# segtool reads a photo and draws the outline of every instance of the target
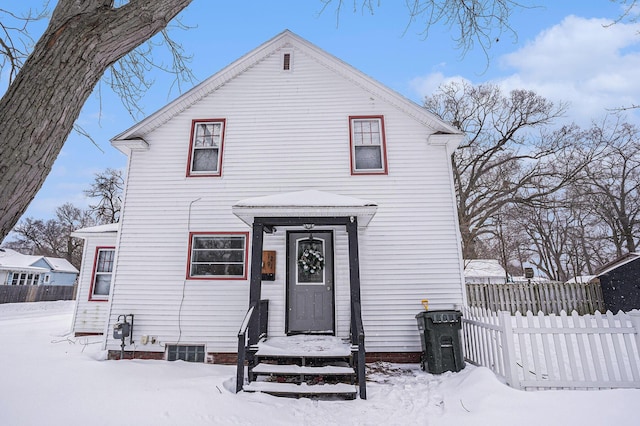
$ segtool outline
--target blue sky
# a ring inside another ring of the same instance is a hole
[[[447,27],[433,27],[425,40],[419,21],[407,26],[409,18],[403,2],[384,0],[372,15],[359,9],[353,13],[353,4],[347,1],[338,22],[332,5],[320,15],[321,0],[293,0],[216,2],[195,0],[181,16],[182,22],[193,28],[187,31],[173,31],[174,38],[182,44],[187,54],[192,55],[191,67],[198,80],[203,80],[287,28],[417,103],[443,83],[451,79],[465,79],[474,84],[493,82],[508,90],[515,88],[531,89],[553,100],[571,102],[571,107],[566,118],[585,126],[604,117],[607,109],[640,102],[640,24],[620,24],[607,28],[602,25],[620,15],[619,6],[607,0],[526,0],[525,4],[535,4],[539,6],[513,12],[511,24],[518,36],[503,34],[489,52],[489,63],[481,49],[475,49],[462,56]],[[94,95],[83,109],[77,122],[93,136],[100,148],[78,134],[71,134],[44,185],[24,216],[51,218],[56,207],[67,201],[86,208],[88,202],[81,192],[92,182],[94,173],[108,168],[125,168],[127,158],[109,145],[109,139],[145,117],[132,118],[118,100],[103,85],[101,104]],[[142,101],[145,116],[152,113],[180,94],[175,89],[170,93],[170,79],[156,74],[155,84]],[[16,7],[26,8],[40,5],[42,1],[26,0]],[[628,120],[640,123],[639,111],[631,111]],[[6,86],[6,74],[0,77],[0,91]]]

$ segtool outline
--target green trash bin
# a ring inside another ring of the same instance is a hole
[[[460,336],[461,330],[461,312],[453,310],[431,310],[419,313],[416,317],[421,336],[422,349],[421,364],[421,368],[426,371],[433,374],[440,374],[447,371],[458,372],[464,368],[464,359],[462,353],[462,349]]]

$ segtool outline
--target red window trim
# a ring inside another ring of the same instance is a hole
[[[383,115],[359,115],[357,116],[349,116],[349,130],[350,152],[350,159],[351,175],[388,175],[387,151],[386,148],[386,133]],[[381,124],[381,136],[382,162],[383,170],[377,171],[368,170],[362,171],[357,171],[355,167],[353,133],[353,127],[352,125],[353,121],[358,119],[379,119]]]
[[[95,284],[95,279],[97,264],[98,257],[100,250],[115,250],[115,246],[97,246],[95,249],[93,265],[92,270],[92,276],[91,283],[88,296],[88,301],[97,302],[108,302],[110,296],[95,298],[93,293]],[[112,273],[113,275],[113,268]],[[115,257],[114,260],[115,263]]]
[[[248,252],[249,244],[249,232],[234,232],[230,231],[220,232],[210,231],[212,232],[203,231],[198,232],[189,232],[188,256],[187,260],[186,279],[191,280],[207,281],[216,280],[246,280],[248,276],[249,261],[248,258],[249,250]],[[214,236],[219,235],[232,235],[243,236],[245,237],[244,272],[243,276],[198,276],[194,277],[190,275],[193,237],[200,235],[210,235]]]
[[[186,175],[188,177],[222,177],[224,141],[226,132],[226,118],[214,118],[212,119],[193,119],[191,125],[190,137]],[[211,173],[192,173],[191,169],[192,165],[193,147],[195,128],[196,123],[210,123],[212,122],[222,122],[222,131],[219,156],[219,167],[217,172]]]

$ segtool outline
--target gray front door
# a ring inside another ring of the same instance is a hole
[[[334,285],[333,262],[333,231],[299,232],[290,231],[287,235],[287,332],[291,334],[298,333],[319,333],[334,334]]]

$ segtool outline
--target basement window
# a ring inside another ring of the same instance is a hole
[[[170,361],[182,360],[188,362],[197,362],[204,363],[205,357],[205,349],[204,345],[167,345],[167,360]]]

